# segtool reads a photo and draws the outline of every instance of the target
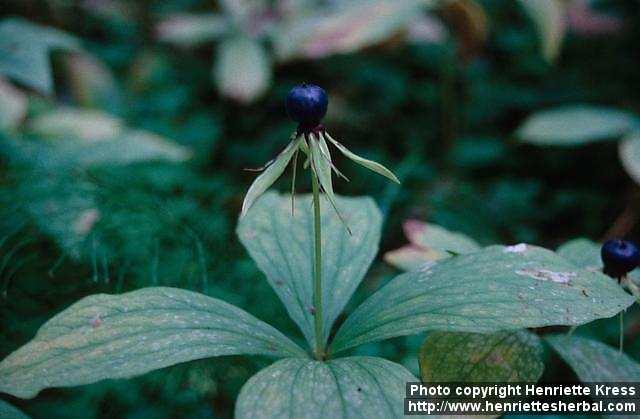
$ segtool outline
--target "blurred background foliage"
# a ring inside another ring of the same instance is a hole
[[[301,336],[234,235],[243,194],[255,175],[242,169],[261,166],[285,146],[295,125],[284,114],[283,99],[292,85],[305,81],[325,86],[331,98],[326,126],[353,149],[394,169],[404,183],[398,187],[344,164],[350,182],[336,187],[342,195],[373,195],[387,217],[380,250],[387,251],[404,245],[403,221],[414,217],[466,234],[481,244],[529,242],[553,248],[575,236],[598,240],[615,235],[638,238],[640,151],[636,145],[640,96],[637,41],[640,37],[640,3],[626,0],[217,0],[82,0],[4,0],[0,22],[0,358],[27,341],[44,321],[80,297],[99,292],[121,292],[151,285],[169,285],[195,290],[232,302],[301,341]],[[95,418],[231,417],[238,388],[269,359],[230,357],[188,363],[129,380],[109,381],[79,388],[47,390],[31,401],[4,398],[36,418]],[[403,363],[417,373],[416,355],[424,335],[362,346],[356,353],[380,355]],[[399,271],[378,260],[352,302],[351,307]],[[617,321],[603,320],[577,330],[613,344],[617,341]],[[627,328],[630,355],[640,357],[640,317],[631,312]],[[548,361],[545,379],[571,375],[554,357]]]

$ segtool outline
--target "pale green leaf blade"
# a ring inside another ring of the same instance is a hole
[[[254,205],[255,202],[274,182],[282,175],[299,146],[301,139],[295,139],[289,143],[287,147],[282,151],[272,163],[268,165],[260,175],[254,180],[246,194],[243,203],[241,213],[241,218],[245,216],[250,208]]]
[[[252,210],[239,221],[238,232],[239,238],[282,301],[292,319],[298,324],[310,345],[315,342],[314,321],[311,309],[313,305],[313,224],[312,199],[310,195],[303,195],[296,198],[294,215],[292,216],[290,196],[268,193],[258,200]],[[382,219],[380,211],[371,199],[336,197],[337,203],[345,215],[346,221],[353,232],[350,236],[323,193],[321,197],[322,249],[323,255],[322,271],[324,335],[321,339],[326,340],[333,323],[364,276],[378,249]]]
[[[54,49],[75,50],[81,48],[78,40],[70,35],[58,30],[34,24],[21,18],[6,18],[0,22],[0,73],[26,86],[45,94],[50,94],[53,90],[53,85],[49,52]]]
[[[182,13],[170,16],[158,24],[156,28],[156,37],[161,41],[167,42],[183,46],[192,46],[202,44],[206,42],[212,41],[224,34],[229,28],[229,21],[222,15],[213,13],[193,14]]]
[[[5,419],[29,419],[29,416],[24,413],[15,407],[4,401],[0,399],[0,418]]]
[[[450,257],[454,254],[469,253],[480,249],[479,244],[474,240],[465,234],[448,230],[440,226],[412,219],[408,219],[403,224],[404,232],[410,244],[384,254],[385,261],[400,270],[409,271],[418,269],[429,263]]]
[[[301,349],[278,331],[244,311],[220,300],[189,291],[172,288],[158,287],[143,289],[119,295],[98,294],[84,298],[45,323],[32,341],[11,354],[0,363],[0,391],[24,398],[32,398],[43,388],[72,386],[92,383],[103,379],[130,377],[179,363],[214,356],[245,354],[260,354],[280,357],[306,356]]]
[[[94,143],[116,137],[122,134],[125,129],[124,125],[121,120],[117,118],[100,111],[95,110],[81,109],[66,107],[59,107],[51,111],[41,114],[30,120],[27,128],[30,133],[40,137],[53,140],[66,137],[72,137],[90,143]]]
[[[407,245],[400,248],[386,252],[384,255],[384,261],[394,267],[402,271],[411,271],[419,269],[428,264],[447,257],[449,257],[438,251],[431,249],[425,249],[412,245]]]
[[[139,162],[154,161],[183,162],[189,160],[192,156],[192,151],[188,148],[178,144],[171,140],[144,130],[127,130],[124,134],[108,141],[98,143],[81,154],[78,159],[81,166],[114,165],[124,165]]]
[[[561,357],[575,372],[580,380],[584,382],[640,382],[640,364],[625,354],[603,343],[577,336],[554,335],[546,337],[546,340]]]
[[[350,357],[321,362],[313,360],[295,359],[280,360],[252,377],[243,387],[236,403],[235,416],[239,419],[269,418],[312,419],[328,418],[343,419],[358,417],[375,419],[404,418],[404,396],[406,383],[419,381],[402,366],[380,358],[370,357]]]
[[[559,255],[572,262],[578,266],[586,269],[595,270],[601,269],[603,265],[600,253],[601,246],[589,239],[585,238],[577,238],[560,245],[556,251]]]
[[[273,35],[273,41],[276,54],[280,60],[290,60],[296,58],[318,58],[341,53],[351,53],[363,48],[379,43],[392,36],[406,27],[415,16],[420,14],[426,2],[419,0],[363,0],[355,2],[343,2],[332,8],[325,8],[324,13],[312,13],[297,19],[292,19],[277,27]]]
[[[503,330],[554,325],[580,325],[599,318],[610,317],[629,306],[634,300],[617,283],[601,273],[582,269],[551,251],[533,246],[523,244],[512,246],[490,246],[480,251],[448,258],[418,271],[400,275],[374,294],[352,313],[336,334],[332,347],[335,352],[364,343],[431,330],[474,332],[486,333]]]
[[[419,358],[421,377],[424,382],[537,382],[544,370],[544,364],[542,359],[543,347],[537,335],[525,330],[518,330],[486,334],[443,332],[434,332],[429,334],[421,348]]]
[[[77,141],[80,139],[70,137],[62,138],[55,142],[22,144],[22,151],[25,156],[30,156],[33,164],[45,169],[79,169],[102,166],[109,166],[126,165],[141,162],[161,161],[172,162],[182,162],[191,158],[192,154],[191,150],[170,140],[149,132],[140,130],[126,130],[121,135],[95,142]]]
[[[592,142],[618,138],[638,125],[638,120],[633,114],[620,110],[599,106],[577,105],[559,107],[538,112],[528,117],[516,132],[516,136],[525,142],[546,146],[568,146],[579,145]]]
[[[349,150],[343,145],[331,137],[327,135],[327,139],[342,153],[347,157],[353,161],[399,184],[401,183],[398,178],[388,169],[379,163],[366,159],[357,155]]]
[[[4,131],[15,130],[22,122],[27,112],[28,98],[23,92],[16,88],[4,78],[0,77],[0,130]]]
[[[69,108],[63,107],[43,114],[32,120],[29,125],[29,133],[47,141],[33,142],[25,141],[16,145],[26,154],[30,156],[29,160],[44,167],[69,168],[84,168],[103,165],[123,165],[145,161],[162,161],[181,162],[191,158],[191,150],[165,138],[147,131],[130,129],[125,126],[120,119],[98,111]]]
[[[480,250],[480,246],[475,240],[464,234],[446,229],[438,225],[417,220],[407,220],[403,225],[404,233],[412,244],[424,248],[431,249],[458,254],[468,253]]]
[[[540,37],[541,48],[543,57],[549,62],[553,62],[559,54],[566,29],[564,6],[560,0],[518,0],[526,11],[535,25]]]
[[[640,184],[640,131],[636,131],[626,136],[620,143],[619,148],[619,154],[622,165],[627,173],[636,183]]]
[[[240,35],[225,40],[219,45],[213,71],[214,82],[223,95],[242,103],[249,103],[261,96],[271,84],[272,72],[270,59],[265,49],[258,41]]]

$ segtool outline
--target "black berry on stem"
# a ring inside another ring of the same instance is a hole
[[[294,87],[287,96],[286,101],[286,110],[291,119],[299,123],[298,130],[298,134],[308,134],[324,130],[320,122],[327,112],[328,102],[328,97],[324,89],[316,85],[304,83]]]
[[[640,248],[634,243],[626,240],[614,239],[604,243],[601,250],[601,256],[604,266],[603,272],[619,281],[629,272],[636,268],[640,263]]]

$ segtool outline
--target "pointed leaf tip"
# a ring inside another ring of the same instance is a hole
[[[107,379],[127,378],[187,361],[217,356],[247,354],[258,354],[279,357],[307,357],[306,353],[279,331],[243,310],[223,301],[190,291],[165,287],[150,287],[118,295],[99,294],[85,297],[51,319],[41,327],[33,339],[0,362],[0,392],[23,398],[33,398],[44,388],[84,385]]]

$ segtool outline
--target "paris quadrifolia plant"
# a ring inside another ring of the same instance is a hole
[[[514,333],[513,345],[530,345],[537,336],[521,329],[554,325],[574,326],[618,314],[635,300],[607,276],[554,251],[527,244],[478,246],[463,251],[441,234],[436,242],[447,257],[418,267],[393,278],[337,323],[377,253],[383,215],[370,197],[340,197],[333,192],[332,174],[343,177],[331,160],[330,145],[350,159],[396,182],[397,178],[381,164],[359,157],[333,138],[320,123],[329,105],[326,93],[318,86],[304,85],[293,88],[285,103],[289,114],[299,125],[282,153],[266,166],[247,192],[237,230],[238,237],[269,282],[306,341],[304,350],[299,336],[288,337],[242,309],[210,296],[176,288],[149,287],[118,295],[97,294],[83,298],[46,322],[32,340],[0,361],[0,392],[30,399],[46,388],[82,385],[106,379],[126,378],[191,360],[224,355],[260,355],[275,358],[275,362],[252,377],[241,390],[236,402],[236,418],[378,418],[403,417],[405,383],[419,380],[405,366],[377,357],[348,354],[357,346],[396,337],[438,331],[439,341],[420,353],[431,359],[442,359],[455,348],[501,341],[495,333]],[[294,174],[301,154],[311,175],[311,195],[281,195],[267,190],[293,161]],[[535,380],[540,375],[525,372],[513,376]],[[516,362],[519,369],[539,363]],[[434,372],[422,361],[423,372]],[[487,334],[487,339],[478,338],[478,333]]]
[[[297,129],[291,136],[290,143],[277,157],[266,165],[263,172],[253,183],[246,194],[242,208],[242,215],[246,214],[255,201],[279,178],[292,160],[293,170],[291,193],[291,213],[295,215],[295,187],[298,159],[298,155],[301,151],[306,157],[303,167],[310,169],[313,195],[314,227],[314,269],[313,306],[309,309],[313,312],[316,336],[320,336],[323,328],[322,323],[323,312],[322,299],[322,251],[321,212],[320,191],[324,194],[349,233],[353,233],[343,218],[337,205],[332,183],[332,173],[348,181],[333,163],[328,145],[329,141],[344,155],[355,162],[395,182],[400,183],[397,177],[389,170],[379,163],[360,157],[332,138],[321,122],[327,111],[328,105],[328,97],[324,89],[318,86],[304,83],[291,89],[286,99],[286,110],[291,119],[298,123]],[[325,355],[323,344],[320,340],[316,339],[315,355],[317,359],[323,359]]]

